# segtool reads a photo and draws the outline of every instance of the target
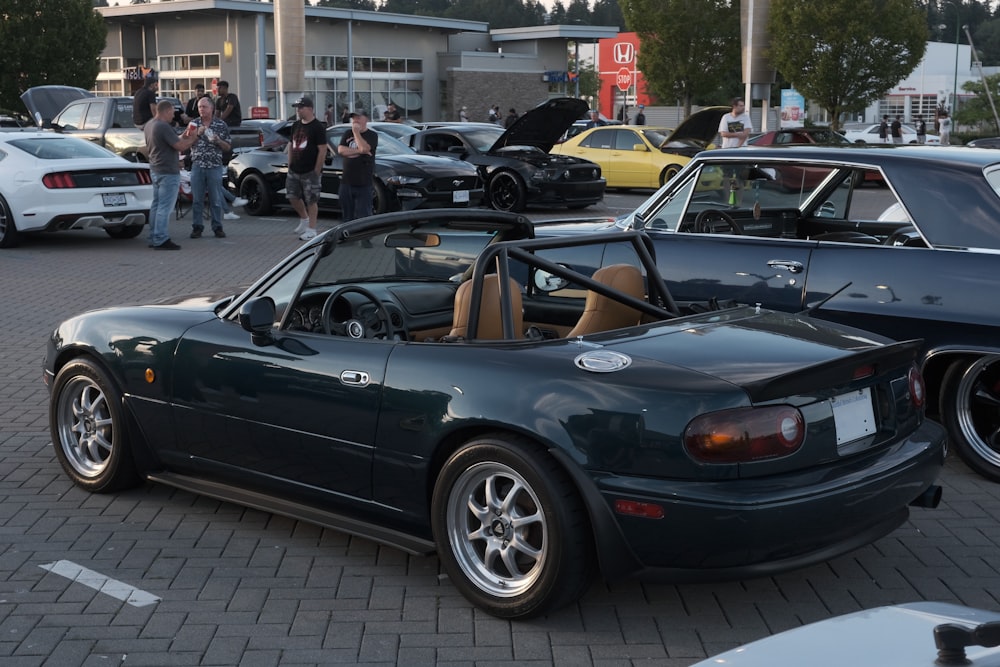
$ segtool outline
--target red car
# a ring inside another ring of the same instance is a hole
[[[843,135],[828,128],[804,128],[788,128],[770,131],[752,137],[747,141],[747,145],[763,146],[782,145],[796,145],[809,144],[838,146],[853,144]],[[878,185],[885,185],[884,179],[877,172],[868,172],[865,179],[866,183],[874,183]],[[809,184],[815,186],[817,182]]]

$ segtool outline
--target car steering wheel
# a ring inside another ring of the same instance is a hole
[[[713,228],[709,223],[710,221],[717,220],[724,222],[729,226],[731,235],[742,235],[741,229],[730,214],[718,209],[706,209],[699,212],[696,217],[693,224],[695,233],[714,233]]]
[[[356,339],[369,338],[381,338],[389,340],[394,332],[390,315],[386,307],[376,296],[366,289],[358,286],[349,285],[339,289],[328,296],[323,307],[321,319],[324,331],[327,335],[338,335]],[[373,312],[362,318],[355,317],[356,311],[352,306],[350,316],[342,322],[334,321],[333,314],[334,305],[341,296],[349,293],[359,294],[375,307]],[[409,338],[404,326],[398,330],[404,340]]]

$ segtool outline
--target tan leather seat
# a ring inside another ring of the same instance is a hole
[[[573,329],[569,333],[567,337],[574,337],[631,326],[638,324],[641,316],[639,311],[591,290],[587,294],[584,312]],[[604,267],[593,273],[593,279],[616,290],[645,301],[645,290],[643,276],[637,267],[625,264],[617,264]]]
[[[485,276],[479,314],[478,330],[475,340],[504,340],[499,278],[496,273]],[[471,314],[472,280],[461,283],[455,295],[455,308],[453,318],[453,328],[450,333],[450,337],[467,339],[469,318]],[[520,285],[514,279],[510,279],[510,295],[512,306],[515,338],[523,338],[523,311]]]

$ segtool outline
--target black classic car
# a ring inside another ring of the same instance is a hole
[[[754,147],[703,152],[678,176],[617,224],[623,228],[644,230],[654,244],[657,261],[676,299],[728,298],[788,312],[809,309],[818,317],[875,331],[895,339],[923,337],[922,369],[928,384],[930,413],[947,426],[949,439],[966,463],[984,476],[1000,482],[1000,311],[995,304],[1000,287],[1000,153],[963,147],[911,147]],[[865,185],[873,181],[888,187]]]
[[[482,182],[475,167],[468,163],[456,159],[419,155],[412,149],[379,129],[374,130],[380,135],[375,160],[373,209],[375,213],[436,207],[466,207],[479,205],[483,195]],[[227,169],[227,184],[234,192],[249,201],[244,208],[249,215],[267,215],[280,207],[291,207],[285,196],[285,182],[287,174],[287,152],[282,145],[269,148],[249,151],[236,155],[229,163]],[[339,190],[343,159],[337,153],[336,148],[349,125],[327,127],[328,151],[322,177],[322,191],[319,203],[320,210],[339,210]],[[280,132],[289,133],[292,125],[287,124]]]
[[[587,111],[587,103],[575,98],[558,98],[549,100],[526,112],[508,129],[484,123],[456,124],[426,129],[409,136],[410,145],[422,154],[459,157],[479,167],[485,185],[487,205],[498,210],[519,212],[536,205],[583,208],[603,200],[606,184],[598,164],[578,157],[550,154],[553,147],[570,126]]]
[[[859,330],[750,306],[674,301],[639,232],[573,238],[532,238],[532,225],[522,216],[486,210],[443,209],[392,213],[343,223],[303,245],[242,293],[190,296],[146,306],[111,308],[75,316],[58,325],[49,339],[43,374],[51,391],[50,423],[56,456],[73,482],[90,492],[112,492],[150,480],[364,536],[417,553],[437,552],[452,583],[472,602],[498,617],[530,617],[580,597],[598,568],[609,579],[646,571],[681,580],[761,575],[821,561],[880,538],[906,520],[909,504],[934,507],[941,494],[934,482],[944,461],[943,430],[923,415],[924,384],[914,362],[920,341],[894,343]],[[623,261],[590,275],[546,261],[546,252],[585,247],[615,247]],[[450,279],[425,275],[422,254],[441,245],[480,249],[476,256],[447,258]]]

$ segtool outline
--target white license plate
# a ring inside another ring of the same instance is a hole
[[[470,195],[468,190],[457,190],[453,192],[453,203],[468,203],[470,200]]]
[[[125,193],[102,193],[103,202],[105,206],[125,206],[127,202]]]
[[[870,388],[864,388],[852,393],[840,395],[832,399],[832,405],[838,445],[850,442],[877,432]]]

